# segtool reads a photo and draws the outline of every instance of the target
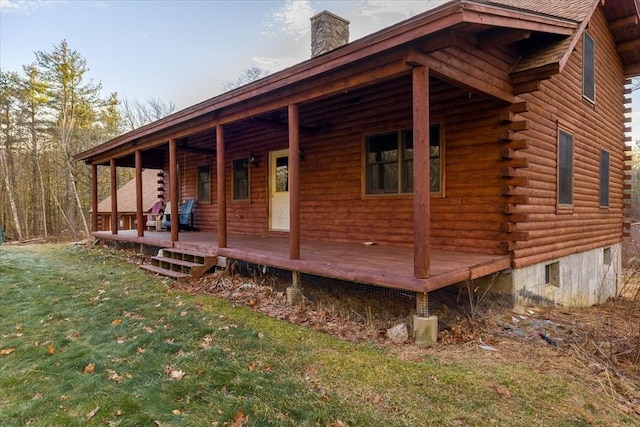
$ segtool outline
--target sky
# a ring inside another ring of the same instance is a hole
[[[148,99],[158,99],[166,103],[174,102],[177,111],[220,94],[224,83],[234,81],[248,68],[256,66],[273,73],[310,57],[310,17],[326,9],[350,21],[350,37],[352,41],[441,4],[443,0],[126,0],[0,0],[0,67],[5,71],[22,71],[22,66],[35,62],[35,51],[49,52],[63,40],[86,59],[89,68],[88,77],[102,84],[104,96],[116,91],[121,99],[143,102]],[[640,140],[640,91],[635,91],[633,103],[633,141]]]

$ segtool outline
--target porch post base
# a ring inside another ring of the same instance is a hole
[[[413,320],[414,341],[416,345],[424,346],[428,346],[437,342],[438,324],[438,320],[437,316],[431,316],[425,317],[414,315]]]
[[[286,301],[287,305],[294,305],[298,303],[302,300],[303,295],[301,290],[299,286],[300,280],[300,273],[296,271],[292,271],[292,285],[286,289]]]

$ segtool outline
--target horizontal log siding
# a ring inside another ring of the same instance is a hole
[[[530,148],[523,150],[529,160],[529,166],[518,173],[528,178],[528,186],[517,190],[529,196],[527,204],[518,206],[515,212],[528,214],[527,221],[516,223],[516,230],[528,232],[528,240],[514,243],[514,266],[522,267],[547,260],[620,242],[622,238],[623,194],[622,168],[625,148],[623,142],[623,84],[622,67],[602,12],[598,7],[589,26],[589,32],[596,42],[596,102],[594,106],[582,99],[582,38],[571,56],[562,73],[542,82],[541,90],[521,96],[527,101],[528,112],[520,114],[528,120],[529,129],[518,133],[528,140]],[[573,209],[566,213],[557,211],[557,133],[559,128],[574,134],[574,176]],[[610,152],[610,207],[606,209],[599,208],[599,165],[601,147]]]

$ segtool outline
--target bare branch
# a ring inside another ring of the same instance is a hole
[[[244,71],[238,78],[236,81],[230,81],[223,83],[222,87],[224,91],[229,91],[265,77],[269,75],[269,72],[256,66],[253,66]]]

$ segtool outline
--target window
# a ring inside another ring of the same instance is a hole
[[[560,287],[560,275],[559,262],[553,262],[553,263],[545,265],[545,285],[551,285],[556,287]]]
[[[603,264],[606,266],[610,266],[612,262],[612,248],[610,247],[608,247],[603,249]]]
[[[583,97],[593,103],[595,103],[595,41],[586,30],[583,39]]]
[[[233,200],[247,200],[249,197],[249,158],[242,158],[244,159],[233,160]]]
[[[275,193],[285,192],[289,192],[289,167],[288,163],[289,157],[287,155],[276,157],[275,162],[276,169],[275,182]]]
[[[211,188],[210,177],[210,169],[209,165],[201,165],[203,166],[198,166],[197,171],[198,200],[198,201],[205,202],[210,201]]]
[[[600,157],[600,207],[609,207],[609,193],[610,161],[610,156],[609,152],[605,150],[601,150]]]
[[[561,205],[571,205],[573,202],[573,135],[560,129],[559,133],[558,156],[558,203]]]
[[[409,193],[413,192],[413,131],[409,129],[401,131],[369,136],[366,140],[366,194],[388,194]],[[433,123],[430,127],[429,155],[430,159],[430,192],[441,192],[441,126]]]

